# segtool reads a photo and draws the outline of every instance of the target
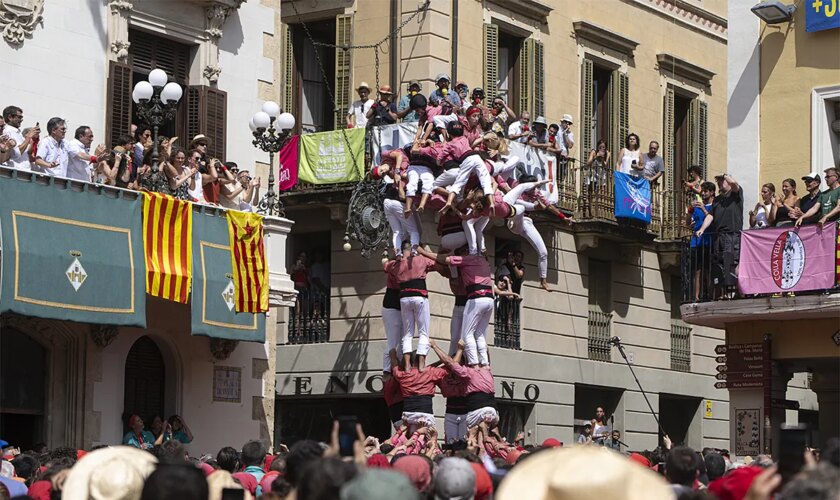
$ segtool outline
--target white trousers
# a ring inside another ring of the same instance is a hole
[[[489,222],[489,217],[484,216],[478,218],[465,220],[461,223],[465,229],[468,248],[471,255],[480,255],[485,249],[483,233]]]
[[[457,121],[458,119],[457,115],[453,113],[448,115],[438,115],[432,118],[433,123],[435,128],[446,128],[449,122]]]
[[[385,199],[383,203],[386,216],[392,231],[392,245],[397,256],[402,254],[401,248],[403,240],[408,236],[411,242],[412,248],[419,246],[421,234],[417,222],[417,218],[413,215],[407,218],[404,215],[405,205],[398,200],[389,199]]]
[[[468,430],[467,420],[465,414],[460,415],[451,413],[445,413],[444,425],[445,435],[445,443],[449,444],[455,441],[461,440],[465,440]]]
[[[472,428],[483,422],[487,422],[491,428],[497,424],[498,424],[499,418],[497,410],[492,407],[483,407],[469,412],[466,417],[468,427]]]
[[[509,224],[509,228],[513,233],[521,236],[529,242],[536,252],[538,256],[538,267],[540,279],[547,278],[547,269],[548,265],[547,261],[548,255],[546,247],[541,235],[536,228],[531,218],[523,215],[515,217]]]
[[[413,434],[418,429],[422,427],[436,427],[436,422],[433,414],[418,412],[403,412],[402,417],[402,421],[408,428],[409,434]]]
[[[432,192],[434,181],[434,176],[430,168],[423,165],[409,165],[407,173],[406,196],[416,196],[419,181],[422,181],[422,194],[431,194]]]
[[[443,249],[454,250],[460,248],[468,243],[467,239],[467,235],[463,232],[455,232],[457,233],[452,233],[441,236],[440,241],[440,247]]]
[[[486,341],[486,331],[492,315],[494,307],[494,301],[492,297],[480,297],[468,300],[464,310],[462,332],[462,336],[465,346],[465,354],[469,365],[481,364],[485,365],[489,364],[489,359]]]
[[[512,177],[520,160],[517,156],[511,155],[503,162],[499,161],[495,162],[494,167],[493,175],[501,178],[506,181]]]
[[[441,173],[434,181],[434,187],[447,187],[453,184],[457,178],[459,168],[451,168]]]
[[[390,351],[395,348],[398,356],[402,354],[401,349],[402,323],[401,310],[392,309],[383,307],[381,313],[386,335],[386,348],[383,360],[383,371],[390,372],[391,368]]]
[[[453,184],[446,189],[451,193],[456,193],[461,194],[464,187],[467,183],[471,174],[476,173],[483,191],[484,195],[492,195],[493,191],[490,172],[488,172],[484,162],[480,155],[474,154],[466,158],[462,161],[456,178]]]
[[[462,334],[464,312],[465,306],[454,306],[450,323],[450,346],[448,354],[452,356],[457,352],[458,342],[461,338]]]
[[[429,334],[430,312],[428,299],[423,297],[402,297],[400,300],[402,324],[402,350],[403,354],[412,352],[412,344],[415,328],[417,329],[419,338],[417,349],[417,355],[427,355],[430,348],[429,339]]]

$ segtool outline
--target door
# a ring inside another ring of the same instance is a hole
[[[124,404],[123,423],[127,432],[127,419],[134,414],[138,415],[145,421],[148,430],[155,416],[160,416],[164,419],[165,375],[165,365],[161,351],[152,339],[146,335],[136,341],[130,350],[126,362],[125,371]]]

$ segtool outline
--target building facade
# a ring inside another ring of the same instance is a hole
[[[572,227],[538,216],[534,218],[549,249],[549,282],[556,291],[550,294],[537,286],[536,255],[527,243],[500,226],[485,235],[493,267],[512,250],[524,251],[526,268],[523,299],[513,315],[497,310],[487,336],[504,433],[510,438],[524,428],[530,444],[551,437],[570,443],[601,405],[632,450],[656,448],[662,431],[696,448],[729,446],[729,412],[728,393],[715,388],[715,346],[724,342],[723,330],[685,324],[681,318],[680,256],[686,206],[681,183],[687,165],[698,164],[708,170],[724,168],[726,160],[725,110],[727,22],[726,2],[618,0],[608,2],[478,1],[433,0],[418,14],[416,2],[333,1],[296,3],[282,11],[286,49],[284,103],[298,115],[302,133],[344,127],[344,116],[358,84],[391,85],[402,96],[409,80],[420,80],[427,95],[438,72],[483,89],[488,96],[503,95],[517,113],[524,110],[556,122],[565,114],[572,114],[577,144],[571,155],[579,160],[557,174],[560,208],[574,213],[577,223]],[[278,325],[276,439],[286,442],[308,437],[325,438],[331,416],[351,412],[374,427],[367,432],[387,435],[390,426],[380,391],[385,338],[380,313],[385,284],[378,252],[368,260],[359,255],[357,242],[349,252],[342,251],[351,185],[300,185],[283,195],[288,217],[295,222],[289,240],[289,269],[299,261],[309,263],[310,299],[290,309]],[[644,228],[622,226],[615,220],[611,183],[604,193],[584,194],[586,171],[581,162],[599,139],[605,139],[615,156],[629,131],[659,143],[667,166],[665,181],[656,190],[653,224]],[[429,279],[433,337],[448,345],[452,299],[446,280],[435,275]],[[661,431],[620,353],[607,342],[613,336],[621,337],[632,366],[662,427]],[[424,242],[437,245],[433,215],[423,215]],[[435,397],[435,414],[443,420],[443,398]]]

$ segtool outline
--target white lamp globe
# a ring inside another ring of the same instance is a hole
[[[295,124],[295,118],[291,113],[285,112],[278,117],[277,122],[278,128],[281,130],[290,130],[294,128]]]
[[[351,251],[352,247],[349,241],[343,244],[343,249],[346,253],[347,252]]]
[[[161,98],[164,103],[177,103],[182,96],[182,90],[178,83],[170,82],[166,84],[161,92]]]
[[[256,132],[257,131],[257,127],[255,123],[253,117],[249,120],[249,127],[252,132]]]
[[[168,78],[164,70],[160,69],[153,69],[148,76],[148,80],[151,85],[155,87],[163,87],[167,82]]]
[[[134,102],[138,102],[141,100],[146,100],[151,99],[154,92],[153,86],[150,82],[146,81],[140,81],[135,85],[134,90],[134,94],[137,100]]]
[[[268,128],[271,122],[270,116],[264,111],[261,111],[256,113],[253,117],[253,122],[258,129],[264,129]]]
[[[280,112],[280,108],[277,102],[271,101],[266,101],[262,107],[262,111],[269,115],[271,118],[276,118]]]
[[[136,90],[133,90],[132,93],[132,99],[134,103],[139,103],[139,98],[137,95],[137,94]]]

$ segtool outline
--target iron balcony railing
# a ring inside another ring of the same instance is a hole
[[[299,294],[295,301],[295,306],[289,309],[288,336],[288,344],[296,344],[324,343],[329,341],[330,327],[330,298],[329,294],[316,289],[307,288],[298,290]]]
[[[594,308],[590,308],[588,315],[588,355],[589,359],[608,362],[611,361],[611,347],[609,341],[611,337],[611,324],[612,314],[603,312]]]
[[[498,296],[495,300],[494,345],[497,347],[519,350],[521,349],[520,338],[520,320],[521,300],[515,299],[510,297]]]
[[[671,326],[671,349],[670,353],[671,369],[675,371],[689,372],[691,369],[691,353],[690,342],[691,328],[679,321],[673,320]]]

